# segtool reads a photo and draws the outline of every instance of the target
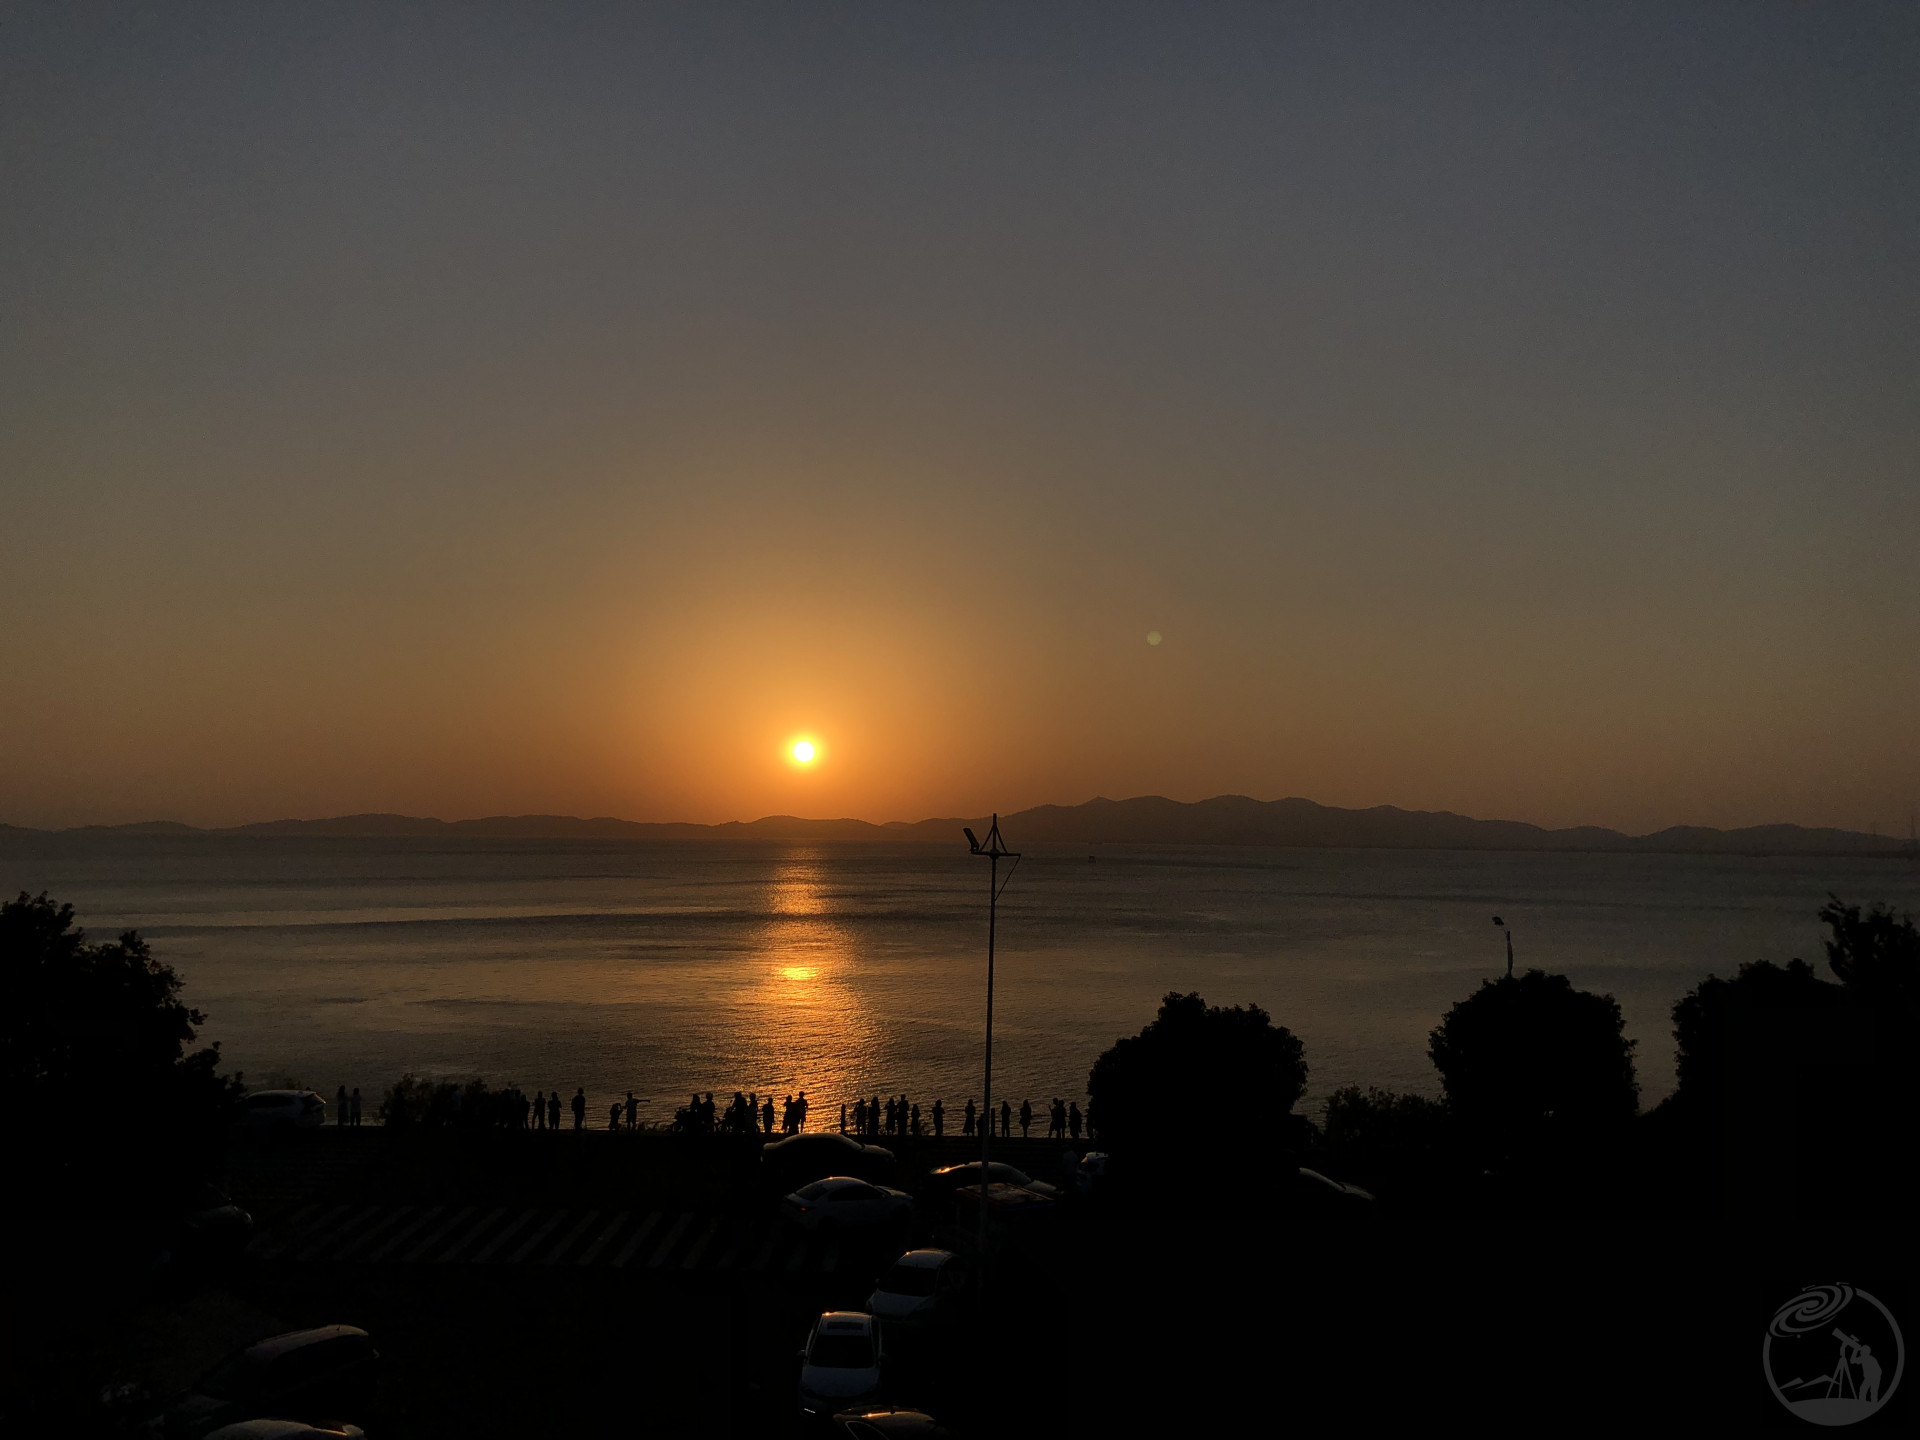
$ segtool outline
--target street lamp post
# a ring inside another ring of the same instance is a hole
[[[989,911],[989,935],[987,957],[987,985],[981,1144],[980,1205],[978,1240],[982,1264],[986,1255],[990,1144],[993,1124],[991,1095],[993,1007],[997,898],[1002,886],[998,879],[998,860],[1009,857],[1016,864],[1021,855],[1004,847],[995,813],[986,840],[979,840],[970,828],[963,827],[972,855],[986,855],[990,860]]]
[[[1512,979],[1514,958],[1511,931],[1506,925],[1502,917],[1495,915],[1492,919],[1493,924],[1503,930],[1505,938],[1507,968],[1506,972],[1507,978]]]

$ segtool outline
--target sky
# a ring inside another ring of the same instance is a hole
[[[1920,797],[1920,285],[1920,11],[1909,5],[606,4],[0,6],[0,822],[50,826],[172,818],[205,825],[380,810],[457,817],[528,811],[707,822],[777,813],[904,820],[1136,794],[1288,796],[1628,829],[1789,821],[1904,833]]]

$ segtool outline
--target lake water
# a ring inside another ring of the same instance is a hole
[[[988,866],[955,846],[15,836],[0,838],[0,888],[69,900],[96,939],[136,927],[177,971],[229,1063],[257,1083],[286,1074],[329,1095],[342,1083],[375,1097],[402,1072],[587,1091],[597,1113],[630,1088],[657,1121],[693,1090],[807,1091],[820,1118],[857,1093],[900,1092],[957,1107],[979,1093]],[[1824,960],[1816,911],[1828,893],[1920,911],[1920,874],[1908,861],[1454,852],[1104,847],[1027,853],[1000,900],[995,1093],[1037,1100],[1082,1096],[1089,1066],[1104,1047],[1148,1022],[1164,992],[1197,990],[1213,1003],[1259,1003],[1306,1042],[1311,1103],[1349,1082],[1438,1093],[1425,1038],[1447,1007],[1505,968],[1495,912],[1513,926],[1519,964],[1559,971],[1622,1002],[1648,1106],[1672,1088],[1671,1004],[1706,974],[1758,958]]]

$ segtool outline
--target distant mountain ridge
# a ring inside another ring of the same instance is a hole
[[[1299,797],[1266,802],[1228,794],[1192,803],[1148,795],[1120,801],[1099,798],[1074,806],[1044,805],[1000,817],[1011,844],[1109,844],[1804,855],[1898,855],[1912,850],[1910,842],[1845,830],[1778,824],[1727,830],[1681,825],[1638,837],[1595,826],[1552,830],[1522,822],[1477,819],[1450,812],[1410,811],[1386,805],[1357,810],[1326,806]],[[548,815],[497,816],[453,822],[392,814],[364,814],[313,820],[281,820],[205,830],[169,820],[41,833],[0,824],[0,833],[69,835],[421,837],[425,838],[896,841],[952,843],[963,825],[983,829],[985,816],[877,824],[853,819],[814,820],[782,815],[710,825]]]

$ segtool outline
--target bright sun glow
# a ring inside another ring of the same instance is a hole
[[[794,760],[799,763],[804,764],[810,763],[815,757],[815,747],[811,742],[803,740],[793,744],[791,752]]]
[[[804,981],[813,979],[817,973],[813,967],[796,966],[784,967],[780,972],[783,978],[796,981]]]

